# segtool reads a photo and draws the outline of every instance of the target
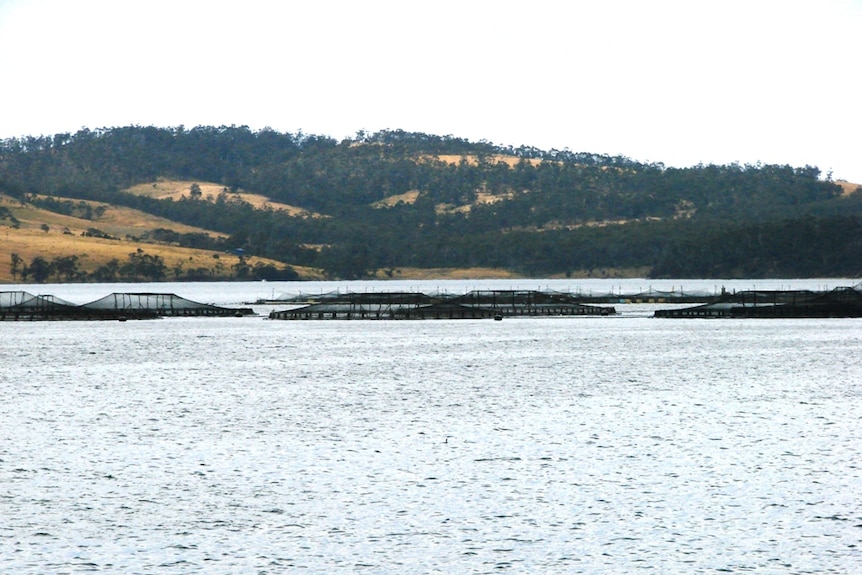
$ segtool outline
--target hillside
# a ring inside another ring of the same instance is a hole
[[[213,201],[222,194],[231,199],[247,203],[257,209],[281,211],[290,216],[297,217],[326,217],[321,214],[314,213],[304,209],[274,201],[267,197],[257,194],[250,193],[240,190],[230,193],[223,185],[207,182],[200,182],[169,180],[160,177],[156,182],[149,182],[132,186],[124,191],[133,194],[161,200],[167,199],[176,200],[187,199],[193,197],[193,190],[197,191],[202,199]]]
[[[167,229],[173,233],[225,238],[223,234],[186,225],[129,208],[96,202],[53,198],[57,201],[72,204],[80,210],[85,205],[97,210],[98,217],[90,219],[61,214],[0,195],[0,213],[4,214],[0,226],[0,282],[10,283],[24,279],[18,274],[13,278],[11,266],[12,254],[17,254],[25,265],[37,258],[50,262],[75,258],[77,271],[89,275],[113,261],[126,263],[131,253],[142,253],[163,259],[166,274],[162,279],[187,279],[190,275],[199,279],[230,279],[235,273],[234,267],[240,262],[239,256],[214,250],[184,247],[156,239]],[[284,267],[281,262],[252,256],[243,258],[244,264],[250,267],[269,265]],[[313,278],[316,274],[312,270],[302,270]]]
[[[825,181],[816,167],[777,165],[702,165],[679,169],[620,157],[471,142],[450,136],[389,131],[343,140],[230,126],[192,128],[127,127],[0,141],[0,192],[8,198],[0,207],[0,230],[6,238],[0,257],[10,262],[13,252],[20,258],[16,273],[38,258],[77,257],[78,275],[51,269],[52,276],[91,281],[107,273],[106,261],[133,278],[138,260],[158,257],[164,279],[422,277],[451,275],[536,277],[648,275],[658,277],[801,277],[862,275],[862,194],[855,183]],[[0,259],[0,279],[10,277]]]

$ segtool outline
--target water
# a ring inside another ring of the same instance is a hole
[[[619,317],[521,318],[502,321],[346,322],[288,322],[249,318],[177,318],[140,322],[0,323],[0,573],[632,573],[857,573],[862,571],[862,425],[862,320],[664,320],[649,318],[649,306],[624,306]],[[170,291],[201,302],[243,303],[298,284],[171,285],[143,291]],[[104,286],[31,286],[30,290],[84,303],[118,290]],[[329,291],[330,284],[302,288]]]

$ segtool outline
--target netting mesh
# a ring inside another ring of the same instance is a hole
[[[382,293],[378,292],[331,294],[316,298],[309,304],[291,309],[271,312],[270,319],[470,319],[507,316],[552,315],[610,315],[616,312],[614,308],[593,306],[580,303],[570,294],[523,290],[480,290],[461,295],[437,294],[432,295],[409,292]]]
[[[10,308],[15,306],[22,305],[35,299],[37,297],[24,291],[9,291],[7,292],[0,292],[0,308]]]
[[[234,309],[196,302],[173,294],[151,293],[114,293],[95,301],[82,305],[72,304],[54,296],[37,296],[21,291],[0,292],[0,320],[48,320],[71,319],[144,319],[168,316],[214,316],[251,315],[255,312],[248,308]]]
[[[51,295],[33,295],[27,292],[21,291],[12,291],[8,292],[0,292],[0,308],[35,308],[58,307],[75,307],[75,304],[61,299]]]
[[[210,310],[223,309],[212,305],[195,302],[173,294],[151,293],[112,293],[98,300],[83,305],[82,307],[89,309],[144,310],[150,310],[162,312],[197,310]]]
[[[837,288],[827,292],[803,290],[755,290],[724,294],[715,301],[689,308],[656,311],[654,316],[675,318],[694,317],[792,317],[796,318],[815,317],[862,317],[862,290],[859,286]]]

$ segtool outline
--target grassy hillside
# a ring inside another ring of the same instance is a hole
[[[92,220],[60,214],[0,194],[0,208],[6,208],[18,224],[13,226],[10,218],[0,223],[0,283],[13,283],[22,279],[13,277],[10,264],[13,252],[27,263],[38,257],[50,260],[67,256],[79,256],[81,269],[89,274],[111,260],[123,261],[138,248],[151,255],[161,257],[169,269],[204,269],[214,279],[231,279],[231,267],[239,262],[239,256],[221,251],[182,247],[140,238],[155,230],[166,229],[182,234],[204,234],[216,238],[225,238],[226,234],[187,225],[130,208],[100,202],[57,197],[56,201],[88,204],[94,208],[103,207],[98,219]],[[467,279],[516,278],[520,275],[505,269],[475,267],[471,268],[405,268],[392,272],[379,270],[372,275],[380,279]],[[159,199],[171,198],[177,200],[188,197],[193,183],[197,183],[203,198],[211,201],[224,191],[223,186],[211,183],[160,178],[155,182],[141,184],[125,189],[129,193]],[[273,201],[263,195],[240,192],[229,194],[262,210],[281,210],[294,217],[327,217],[310,211]],[[292,266],[303,280],[322,279],[321,270],[305,266]],[[286,262],[252,256],[243,258],[250,267],[263,264],[283,266]],[[399,201],[414,202],[416,194],[408,194],[401,197],[394,197],[381,204],[393,205]],[[85,235],[92,228],[113,237],[109,239]]]
[[[193,186],[197,185],[202,199],[213,201],[221,194],[225,194],[227,198],[243,201],[258,209],[269,209],[283,212],[290,216],[297,217],[323,217],[325,216],[298,207],[274,201],[264,195],[249,193],[242,190],[230,193],[224,186],[207,182],[197,182],[160,178],[155,182],[150,182],[136,185],[126,189],[125,191],[134,194],[161,200],[168,198],[178,200],[191,197]]]
[[[554,277],[645,275],[660,277],[813,277],[862,274],[862,193],[855,184],[823,178],[817,166],[762,165],[701,165],[677,169],[618,156],[507,146],[404,131],[384,131],[339,141],[327,137],[234,127],[165,128],[130,126],[46,137],[0,140],[0,193],[12,199],[0,206],[0,231],[7,237],[0,258],[17,254],[17,267],[37,257],[45,275],[100,281],[105,277],[140,278],[157,257],[158,279],[293,279],[321,274],[328,278],[493,276]],[[44,258],[75,258],[46,267]]]
[[[70,256],[78,256],[81,270],[89,274],[112,260],[124,261],[139,249],[145,253],[162,258],[169,271],[166,279],[173,279],[177,270],[198,269],[214,278],[230,278],[233,266],[239,262],[239,256],[221,251],[183,247],[140,238],[155,230],[169,230],[182,234],[196,233],[222,239],[225,234],[197,228],[128,208],[97,202],[73,200],[76,205],[81,203],[103,208],[98,218],[91,220],[57,213],[0,195],[0,209],[5,208],[10,216],[0,221],[0,282],[11,284],[14,280],[10,265],[12,254],[17,254],[26,264],[39,257],[49,260]],[[269,259],[251,256],[242,258],[250,266],[269,264],[281,267],[284,263]],[[302,268],[301,272],[310,277],[320,277],[314,270]],[[91,230],[97,230],[108,237],[95,237],[86,234]],[[64,197],[57,200],[72,202]]]
[[[842,195],[846,197],[858,192],[860,190],[862,190],[862,185],[855,183],[848,182],[845,180],[839,180],[835,183],[842,188]]]

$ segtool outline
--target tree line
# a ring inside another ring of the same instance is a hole
[[[88,273],[81,268],[81,257],[76,255],[59,256],[54,258],[36,256],[28,263],[17,252],[10,255],[10,270],[14,281],[45,283],[53,280],[57,282],[100,282],[104,283],[127,282],[156,282],[168,280],[177,281],[240,280],[296,280],[300,276],[291,268],[278,268],[272,264],[259,262],[251,266],[245,257],[240,256],[237,262],[229,266],[225,266],[217,262],[214,269],[206,267],[186,268],[181,263],[169,268],[161,256],[148,254],[141,248],[129,254],[125,262],[114,258]]]
[[[126,206],[229,235],[220,246],[293,264],[322,268],[333,278],[361,277],[375,270],[409,267],[500,267],[530,275],[555,275],[608,268],[650,268],[653,275],[687,277],[706,274],[759,277],[776,273],[800,276],[861,274],[859,254],[862,193],[842,198],[840,188],[814,166],[762,165],[704,165],[672,169],[658,163],[641,163],[625,157],[470,142],[460,138],[399,131],[365,132],[341,141],[321,136],[234,127],[163,128],[131,126],[36,138],[9,139],[0,143],[0,191],[24,200],[39,193],[41,206],[56,211],[85,209],[74,200],[90,200]],[[161,177],[216,182],[226,189],[215,198],[152,199],[121,191],[125,188]],[[323,217],[290,216],[278,210],[254,208],[231,193],[242,189],[314,212]],[[182,237],[173,240],[189,245],[204,238]],[[413,200],[383,202],[412,194]]]

